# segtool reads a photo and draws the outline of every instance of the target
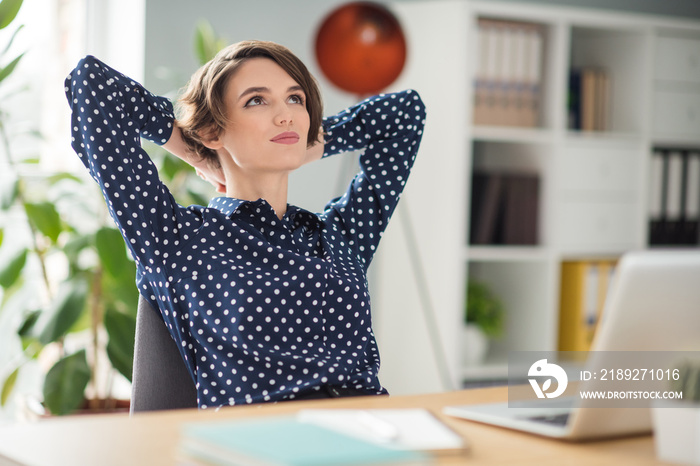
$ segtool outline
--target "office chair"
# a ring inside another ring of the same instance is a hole
[[[137,314],[136,332],[132,379],[132,389],[130,409],[131,414],[138,412],[197,407],[197,398],[195,386],[178,350],[177,345],[168,332],[158,311],[154,309],[146,299],[140,296]]]

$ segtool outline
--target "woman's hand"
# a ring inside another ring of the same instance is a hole
[[[218,193],[226,193],[226,180],[222,168],[212,168],[209,163],[191,152],[186,145],[182,137],[180,129],[175,121],[174,126],[170,139],[162,146],[168,151],[190,165],[194,168],[198,176],[213,185],[215,189]]]
[[[204,168],[195,168],[196,173],[199,177],[213,185],[215,189],[218,193],[225,194],[226,192],[226,182],[222,167],[216,168],[210,168],[206,163]]]

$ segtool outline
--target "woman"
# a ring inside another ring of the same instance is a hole
[[[420,142],[425,115],[422,101],[414,91],[373,97],[323,121],[318,86],[302,62],[287,49],[271,42],[247,41],[229,46],[194,74],[179,103],[179,117],[176,122],[170,103],[91,56],[84,58],[66,80],[66,93],[72,109],[73,147],[100,186],[108,206],[136,262],[138,289],[160,313],[194,379],[200,408],[324,396],[343,396],[387,393],[378,380],[379,356],[372,328],[366,274],[374,252],[406,182]],[[361,149],[361,169],[343,196],[330,202],[322,213],[315,214],[287,204],[288,173],[309,162],[325,156]],[[214,198],[208,206],[180,207],[158,177],[156,168],[140,146],[140,137],[151,139],[190,163],[225,196]]]

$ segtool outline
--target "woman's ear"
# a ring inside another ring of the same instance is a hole
[[[223,143],[220,137],[220,132],[214,129],[211,129],[203,133],[200,138],[201,141],[204,146],[212,150],[217,150],[223,148]]]

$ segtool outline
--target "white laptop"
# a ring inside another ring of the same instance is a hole
[[[589,374],[603,374],[614,368],[606,367],[605,356],[612,354],[633,354],[638,351],[649,352],[657,361],[665,355],[677,355],[700,351],[700,249],[664,249],[629,252],[619,262],[606,300],[604,310],[591,350],[591,355],[585,367]],[[641,400],[632,407],[599,407],[601,402],[576,396],[547,400],[541,408],[536,397],[534,402],[523,403],[528,408],[516,407],[518,402],[485,404],[445,407],[444,412],[448,415],[546,436],[572,440],[577,440],[649,433],[652,429],[650,401]],[[577,381],[577,391],[610,390],[610,384],[598,377]],[[640,370],[653,368],[640,366]]]

